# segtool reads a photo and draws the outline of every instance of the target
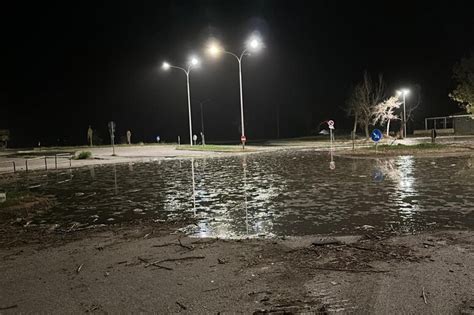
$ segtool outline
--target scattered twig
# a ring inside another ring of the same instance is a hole
[[[78,275],[81,270],[84,264],[80,264],[77,268],[76,271],[76,272]]]
[[[148,263],[150,262],[146,259],[142,258],[138,256],[138,258],[137,256],[138,260],[140,260],[142,262],[147,264]]]
[[[68,233],[72,231],[77,225],[77,223],[74,223],[66,232]]]
[[[178,244],[172,243],[165,243],[167,244],[154,245],[151,247],[160,247],[175,246],[179,246]]]
[[[180,246],[189,250],[193,250],[194,249],[193,247],[182,244],[181,239],[178,239],[179,245]]]
[[[349,247],[361,250],[369,251],[378,252],[386,254],[390,254],[389,252],[381,250],[375,249],[364,247],[353,245],[346,245]]]
[[[150,265],[156,267],[160,269],[163,269],[171,271],[174,269],[172,268],[160,265],[156,263],[150,263]],[[147,267],[146,265],[145,268]]]
[[[334,239],[323,239],[319,240],[316,240],[312,242],[312,245],[315,246],[335,245],[339,245],[342,243],[338,240]]]
[[[181,303],[177,301],[176,300],[176,304],[179,305],[182,310],[187,310],[187,307]]]
[[[173,270],[173,268],[168,267],[160,265],[156,262],[151,262],[150,264],[149,260],[139,257],[137,257],[141,262],[145,263],[145,268],[150,267],[148,266],[153,266],[158,268],[161,269],[169,270]]]
[[[435,244],[426,242],[424,242],[421,244],[428,246],[433,247],[437,246]]]
[[[422,288],[422,294],[424,301],[425,304],[427,304],[427,301],[425,291],[423,286]]]
[[[202,292],[208,292],[215,291],[220,289],[222,288],[216,287],[218,288],[207,289]]]
[[[268,290],[265,290],[261,291],[253,291],[247,294],[250,296],[260,294],[272,294],[272,292]]]
[[[6,310],[16,308],[19,306],[16,304],[14,305],[12,305],[4,307],[0,307],[0,310]]]

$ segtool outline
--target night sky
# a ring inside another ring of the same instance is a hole
[[[350,129],[351,123],[342,109],[351,89],[362,77],[365,68],[374,76],[383,73],[387,86],[387,97],[401,86],[422,92],[422,102],[417,112],[417,125],[422,124],[422,117],[458,113],[460,108],[447,97],[454,84],[450,76],[453,64],[474,49],[474,23],[468,1],[433,1],[420,3],[399,1],[185,1],[97,1],[19,2],[2,7],[2,57],[0,108],[0,129],[7,128],[11,130],[12,145],[20,146],[68,144],[85,144],[88,124],[108,143],[107,121],[116,121],[118,139],[130,128],[133,140],[151,142],[159,134],[164,141],[176,141],[177,135],[187,142],[188,128],[185,74],[179,71],[163,71],[159,68],[164,60],[176,65],[184,65],[191,53],[202,56],[202,67],[191,72],[191,88],[194,133],[199,134],[201,124],[199,102],[210,99],[204,106],[204,118],[206,137],[209,142],[227,140],[238,142],[240,111],[237,61],[227,54],[216,60],[206,57],[204,51],[206,41],[210,36],[218,38],[228,51],[241,52],[248,35],[255,31],[260,33],[266,46],[261,52],[244,59],[243,66],[244,101],[247,139],[276,138],[276,116],[280,112],[280,135],[284,137],[308,135],[325,119],[335,119],[338,132]],[[413,92],[407,100],[407,107],[415,97]]]

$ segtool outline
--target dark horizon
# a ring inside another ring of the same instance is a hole
[[[161,72],[160,65],[165,60],[177,65],[184,65],[187,57],[193,53],[200,55],[203,65],[191,73],[191,89],[194,133],[198,135],[201,127],[199,101],[212,99],[203,106],[207,141],[232,140],[239,143],[240,110],[237,62],[228,55],[213,61],[204,55],[203,50],[208,37],[217,37],[229,51],[240,52],[248,35],[255,31],[260,33],[266,47],[262,52],[246,58],[243,63],[244,109],[248,140],[276,137],[276,116],[279,109],[281,138],[308,135],[322,120],[335,119],[337,131],[351,129],[352,123],[342,109],[353,85],[361,80],[365,69],[375,78],[381,72],[387,85],[387,96],[402,87],[421,90],[422,102],[416,113],[415,123],[409,123],[409,129],[422,126],[424,117],[446,115],[463,111],[447,96],[454,85],[451,76],[453,64],[472,52],[474,28],[467,0],[444,3],[383,2],[346,3],[341,1],[322,1],[315,3],[308,1],[259,1],[232,2],[204,1],[133,2],[75,3],[56,2],[15,5],[4,8],[6,63],[6,71],[2,71],[4,92],[1,97],[0,129],[10,128],[13,146],[54,145],[86,144],[87,129],[90,124],[108,144],[107,122],[116,121],[118,141],[130,128],[133,141],[153,142],[157,135],[167,142],[175,141],[178,134],[185,143],[188,138],[188,126],[185,75],[178,71]],[[407,99],[407,107],[415,99],[413,95]]]

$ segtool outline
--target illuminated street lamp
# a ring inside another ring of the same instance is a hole
[[[199,59],[196,58],[198,57],[191,57],[188,63],[188,67],[187,68],[177,67],[179,66],[174,66],[166,62],[165,61],[162,65],[162,69],[166,71],[172,68],[178,69],[183,71],[186,75],[187,83],[187,92],[188,104],[189,124],[189,128],[190,144],[192,147],[193,143],[192,125],[191,104],[190,92],[189,81],[189,75],[191,70],[199,65]]]
[[[406,130],[406,105],[405,107],[406,99],[406,95],[409,94],[410,91],[407,89],[403,89],[401,90],[397,90],[397,96],[403,96],[403,124],[403,138],[406,138],[407,131]]]
[[[230,52],[226,50],[216,42],[212,43],[208,46],[208,52],[211,56],[216,57],[223,53],[228,54],[236,58],[238,62],[239,66],[239,73],[240,95],[241,119],[241,140],[243,148],[245,148],[245,143],[246,139],[245,134],[244,118],[243,103],[242,77],[242,60],[244,56],[248,55],[252,52],[256,52],[260,50],[263,45],[260,38],[256,36],[252,36],[246,43],[246,47],[241,53],[240,55]]]

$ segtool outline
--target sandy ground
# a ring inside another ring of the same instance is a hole
[[[0,314],[37,312],[50,313],[117,313],[144,312],[196,314],[243,313],[264,313],[283,314],[304,312],[311,314],[345,313],[366,314],[474,314],[474,233],[470,231],[444,231],[415,235],[365,235],[335,238],[320,236],[311,236],[295,238],[227,240],[190,238],[176,232],[177,228],[190,222],[161,223],[144,222],[133,225],[109,227],[99,231],[53,230],[38,232],[19,227],[15,234],[4,232],[0,246],[0,276],[2,283],[0,290]]]
[[[264,145],[258,145],[247,146],[247,152],[225,152],[205,151],[177,150],[175,145],[168,144],[158,145],[120,145],[115,148],[116,156],[112,156],[112,147],[89,147],[67,148],[63,150],[56,148],[45,148],[41,150],[26,151],[22,150],[14,150],[0,151],[0,174],[13,172],[13,161],[17,171],[26,171],[25,156],[20,156],[16,153],[27,154],[32,151],[37,158],[28,160],[28,170],[40,170],[60,168],[81,167],[85,166],[135,162],[147,162],[159,159],[165,159],[211,157],[259,153],[272,151],[302,149],[329,150],[329,141],[288,140],[282,140],[267,141]],[[455,144],[455,148],[449,148],[442,152],[438,151],[434,152],[425,151],[414,153],[427,155],[434,154],[444,154],[449,155],[472,154],[474,150],[474,139],[470,137],[440,137],[437,143],[444,143]],[[76,153],[83,151],[91,151],[93,158],[84,160],[74,160],[70,162],[68,158],[59,158],[56,165],[54,155],[57,151]],[[339,140],[334,143],[334,148],[339,154],[354,155],[352,148],[352,140]],[[355,142],[360,152],[354,154],[366,156],[375,153],[366,147],[373,146],[373,141],[363,139]],[[431,142],[430,138],[412,138],[401,140],[385,139],[381,142],[388,144],[393,142],[403,144],[413,144]],[[396,155],[404,153],[397,151],[385,155]],[[408,150],[405,154],[415,154]],[[48,156],[45,161],[44,156]]]
[[[134,162],[147,162],[159,159],[165,159],[211,157],[216,157],[234,155],[249,154],[272,151],[287,148],[279,146],[249,146],[245,152],[228,152],[200,151],[177,149],[176,145],[135,145],[128,146],[122,145],[115,148],[115,156],[112,156],[112,148],[108,147],[85,147],[75,150],[70,148],[66,148],[61,152],[69,152],[77,154],[82,151],[90,151],[93,158],[89,159],[79,160],[73,159],[70,164],[69,158],[58,158],[57,168],[61,169],[81,167],[92,165],[99,165],[123,163]],[[28,159],[28,170],[45,170],[46,166],[48,170],[56,169],[56,165],[54,155],[59,149],[44,149],[46,150],[23,151],[7,151],[0,155],[0,173],[6,173],[13,172],[13,161],[16,166],[16,171],[26,171],[25,156],[17,156],[17,152],[27,156],[30,151],[32,153]]]

